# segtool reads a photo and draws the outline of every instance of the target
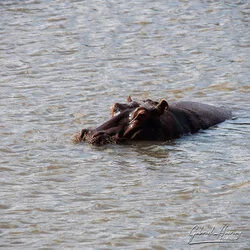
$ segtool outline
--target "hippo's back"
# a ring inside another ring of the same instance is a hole
[[[195,119],[196,123],[198,121],[200,128],[205,129],[215,125],[224,121],[231,118],[232,116],[232,112],[227,109],[223,107],[218,107],[206,104],[199,103],[195,102],[184,101],[180,102],[176,102],[172,103],[169,105],[171,110],[175,113],[175,110],[181,110],[189,114],[191,120]]]

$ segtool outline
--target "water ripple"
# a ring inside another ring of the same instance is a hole
[[[0,51],[0,89],[1,177],[0,206],[1,214],[0,231],[2,248],[43,249],[77,248],[82,249],[104,248],[111,249],[188,249],[189,234],[194,225],[222,227],[226,223],[234,230],[243,232],[241,238],[234,246],[240,249],[248,248],[249,220],[249,127],[250,123],[249,112],[249,5],[247,1],[200,1],[94,1],[56,1],[36,0],[22,1],[9,0],[0,2],[0,34],[1,38]],[[162,143],[134,143],[127,145],[110,145],[99,148],[86,145],[72,145],[71,136],[84,127],[95,127],[110,117],[109,108],[114,102],[124,102],[129,94],[135,99],[193,100],[232,108],[235,118],[208,130],[170,142]],[[223,244],[206,244],[203,248],[219,247]],[[233,247],[225,243],[223,247]]]

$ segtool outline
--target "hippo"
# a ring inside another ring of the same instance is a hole
[[[196,133],[200,130],[206,129],[233,117],[230,111],[224,108],[196,102],[188,101],[184,101],[169,103],[163,99],[158,102],[150,99],[144,100],[140,102],[132,101],[131,97],[128,96],[127,103],[115,103],[111,108],[111,118],[103,124],[94,129],[84,129],[74,138],[74,142],[79,142],[86,141],[91,144],[98,145],[102,145],[110,143],[124,143],[130,141],[167,141],[179,138],[184,135]]]
[[[149,108],[150,106],[153,107],[157,105],[159,103],[150,99],[142,100],[142,103],[136,102],[137,101],[132,101],[132,98],[129,96],[128,95],[127,101],[128,102],[124,104],[116,103],[112,106],[111,107],[111,116],[113,116],[118,113],[126,109],[136,108],[142,105],[147,106]]]

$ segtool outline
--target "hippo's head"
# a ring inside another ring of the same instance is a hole
[[[112,117],[127,109],[132,109],[136,108],[140,106],[143,106],[149,108],[153,108],[159,104],[159,102],[153,101],[150,99],[142,100],[142,102],[141,103],[131,100],[133,99],[129,96],[128,95],[127,102],[128,103],[115,103],[115,104],[111,106],[111,115]]]
[[[128,95],[127,102],[128,103],[115,103],[115,104],[111,106],[110,111],[111,109],[111,115],[112,117],[120,113],[125,110],[130,109],[132,109],[140,106],[140,104],[138,102],[134,101],[131,100],[133,99],[129,96]]]
[[[168,103],[164,100],[163,99],[160,103],[156,102],[151,102],[151,100],[150,100],[146,100],[147,104],[147,105],[138,107],[131,112],[129,116],[129,122],[123,134],[123,137],[128,139],[131,140],[156,140],[159,135],[160,122],[159,117],[166,111],[168,107]],[[150,101],[150,105],[148,105],[148,101]]]
[[[90,144],[101,145],[109,143],[119,143],[130,140],[156,140],[158,135],[159,123],[159,118],[164,112],[168,106],[167,102],[163,99],[160,103],[149,100],[144,101],[140,104],[131,100],[126,104],[114,104],[118,108],[112,113],[118,113],[109,120],[100,126],[93,130],[89,129],[83,129],[79,135],[75,138],[75,142],[86,141],[90,143]]]

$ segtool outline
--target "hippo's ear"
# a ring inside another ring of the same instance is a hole
[[[128,96],[127,99],[128,104],[130,102],[132,102],[132,100],[131,96]]]
[[[158,114],[161,115],[165,112],[164,111],[168,109],[168,105],[167,101],[163,100],[160,101],[160,102],[156,107]]]

